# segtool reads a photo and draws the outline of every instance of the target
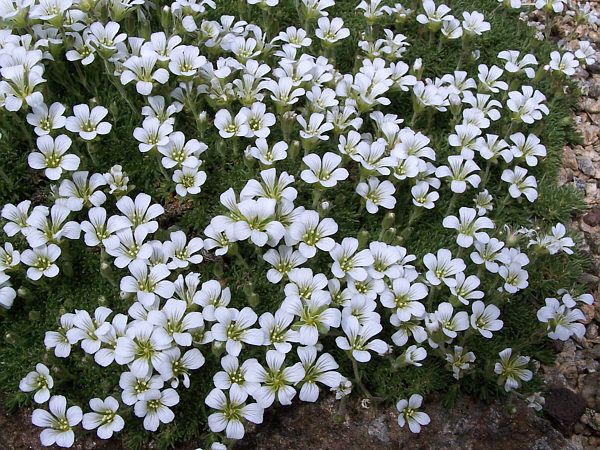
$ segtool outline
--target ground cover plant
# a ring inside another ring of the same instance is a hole
[[[221,448],[243,438],[246,422],[261,423],[264,408],[313,401],[331,390],[343,406],[348,394],[398,407],[398,424],[416,432],[428,423],[426,395],[438,392],[449,406],[458,393],[526,399],[537,409],[543,401],[543,387],[535,374],[536,361],[552,360],[551,340],[580,337],[584,331],[577,303],[592,301],[575,282],[586,263],[565,225],[584,205],[575,189],[555,185],[563,143],[576,141],[569,114],[576,95],[568,79],[577,66],[594,63],[594,50],[586,41],[573,49],[560,49],[548,39],[553,30],[531,30],[519,14],[537,8],[549,16],[570,12],[580,20],[595,20],[586,6],[551,0],[523,6],[520,1],[389,2],[305,1],[114,1],[26,0],[0,3],[0,169],[3,230],[0,251],[0,385],[8,407],[36,404],[31,421],[41,428],[41,444],[70,447],[79,434],[95,433],[103,440],[119,434],[127,448],[144,448],[151,440],[161,449],[199,435],[206,446]]]

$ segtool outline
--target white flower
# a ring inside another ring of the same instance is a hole
[[[326,152],[322,158],[318,155],[313,153],[303,157],[303,161],[309,169],[301,171],[301,179],[307,183],[312,184],[317,183],[321,186],[327,188],[335,186],[338,181],[342,181],[348,178],[349,174],[347,169],[338,167],[343,160],[339,155],[331,152]]]
[[[26,120],[30,125],[34,126],[34,132],[39,136],[48,135],[54,130],[60,129],[64,127],[67,119],[64,116],[65,108],[61,103],[55,102],[49,107],[44,103],[39,104],[32,107],[32,112],[27,114]]]
[[[298,321],[294,325],[294,329],[297,329],[297,334],[293,339],[303,345],[316,345],[318,341],[320,333],[326,334],[330,328],[335,328],[339,327],[341,315],[339,309],[328,307],[328,298],[325,296],[316,296],[307,300],[302,300],[298,297],[287,297],[280,309],[287,314],[295,315],[299,317]]]
[[[205,359],[199,349],[195,348],[186,351],[184,355],[181,355],[181,350],[177,347],[167,349],[160,353],[157,369],[165,381],[171,380],[171,386],[176,389],[179,385],[179,377],[183,377],[183,383],[184,387],[189,388],[190,384],[189,372],[198,369],[204,365]]]
[[[19,265],[20,261],[20,255],[19,251],[15,250],[13,246],[10,242],[6,242],[3,247],[0,245],[0,273],[11,269]]]
[[[460,155],[452,155],[448,157],[448,166],[441,166],[436,169],[435,174],[438,177],[449,177],[451,181],[451,190],[455,193],[464,193],[467,187],[467,182],[476,188],[480,185],[481,179],[479,175],[471,173],[474,172],[479,171],[479,166],[471,159],[467,159]]]
[[[128,328],[126,336],[118,338],[115,350],[115,360],[119,365],[128,364],[133,375],[139,378],[149,377],[152,373],[152,368],[157,369],[160,360],[159,356],[161,351],[171,346],[171,342],[162,335],[155,332],[156,328],[148,322],[141,321]]]
[[[171,297],[174,291],[174,286],[172,282],[165,279],[171,274],[165,264],[158,264],[149,268],[146,262],[138,259],[131,262],[128,267],[131,274],[122,278],[120,284],[120,288],[123,292],[136,294],[137,298],[143,305],[148,306],[153,304],[157,296],[167,299]]]
[[[264,409],[256,403],[245,404],[248,397],[247,393],[241,389],[230,389],[227,397],[222,390],[215,388],[206,397],[205,402],[208,406],[218,411],[212,414],[208,417],[208,425],[211,431],[217,433],[225,431],[227,439],[242,439],[245,433],[242,421],[244,419],[256,424],[262,424]]]
[[[276,143],[270,148],[265,138],[258,138],[255,142],[255,146],[248,148],[247,153],[258,160],[263,164],[268,166],[278,161],[285,160],[287,157],[288,144],[282,140]]]
[[[275,214],[276,200],[268,198],[261,198],[255,200],[247,198],[238,204],[238,208],[242,219],[236,222],[235,231],[235,235],[238,240],[243,240],[250,239],[254,245],[261,247],[268,245],[272,246],[276,245],[285,236],[285,229],[279,220],[271,220]]]
[[[545,9],[549,12],[552,11],[555,13],[559,13],[563,11],[564,7],[567,2],[566,0],[535,0],[535,7],[538,9]]]
[[[402,428],[407,422],[411,433],[419,433],[421,430],[421,426],[427,426],[430,422],[430,417],[425,413],[417,410],[422,406],[423,397],[418,394],[413,394],[408,400],[404,399],[400,400],[396,405],[396,408],[400,414],[398,417],[398,423]]]
[[[392,290],[386,290],[381,295],[381,302],[384,307],[393,309],[397,317],[403,322],[409,321],[412,317],[419,318],[423,317],[425,310],[423,304],[418,301],[423,299],[428,295],[427,287],[421,283],[416,283],[412,284],[405,278],[398,278],[393,280],[392,285]]]
[[[505,60],[505,70],[512,73],[524,72],[527,77],[531,79],[535,78],[535,70],[529,65],[538,65],[537,60],[534,55],[526,54],[519,61],[520,51],[508,50],[507,51],[503,51],[498,54],[498,58]]]
[[[483,336],[488,339],[492,338],[492,331],[499,331],[503,326],[503,321],[498,319],[500,312],[499,308],[492,304],[486,305],[481,301],[477,300],[472,305],[473,314],[471,315],[470,322],[472,328],[477,330]]]
[[[45,335],[44,342],[45,345],[48,349],[53,348],[55,349],[54,354],[58,357],[64,358],[69,356],[71,349],[71,345],[68,340],[66,334],[73,326],[73,320],[76,314],[67,313],[60,316],[60,327],[59,331],[47,331]]]
[[[480,286],[480,279],[475,275],[465,276],[464,272],[460,272],[456,274],[456,286],[450,287],[450,292],[463,304],[467,306],[470,300],[483,298],[484,294],[482,291],[475,290]]]
[[[350,29],[343,27],[343,19],[336,17],[331,20],[327,17],[320,17],[317,23],[318,27],[315,32],[316,36],[327,44],[333,44],[348,37],[350,34]]]
[[[154,389],[149,390],[134,406],[135,416],[144,418],[143,424],[145,429],[149,431],[156,431],[161,423],[168,423],[172,422],[175,416],[170,407],[174,406],[179,402],[180,398],[177,392],[171,388],[161,391]]]
[[[34,402],[41,404],[46,402],[50,397],[50,389],[52,389],[54,385],[53,377],[51,376],[48,368],[44,364],[38,363],[36,366],[36,370],[28,373],[19,383],[19,389],[24,392],[30,392],[35,391],[34,398]]]
[[[185,136],[180,130],[169,134],[167,144],[158,146],[158,151],[164,156],[161,161],[162,165],[167,169],[174,168],[197,168],[200,164],[199,155],[204,152],[207,148],[206,144],[202,143],[195,139],[191,139],[186,142]]]
[[[107,332],[109,325],[106,321],[107,317],[111,314],[112,310],[105,307],[99,307],[95,309],[93,320],[87,310],[76,310],[73,320],[73,327],[68,330],[66,334],[70,344],[72,345],[81,341],[81,346],[84,351],[89,354],[94,354],[100,349],[101,343],[98,336]]]
[[[445,228],[454,229],[458,231],[457,244],[461,247],[467,248],[473,245],[474,240],[484,243],[487,243],[490,239],[488,234],[478,230],[485,229],[494,229],[494,224],[488,217],[478,217],[475,209],[464,207],[459,208],[459,217],[453,216],[445,217],[442,223]]]
[[[187,194],[196,195],[201,192],[201,188],[204,184],[207,178],[206,172],[200,171],[196,168],[183,167],[182,169],[177,169],[174,173],[172,178],[176,185],[176,193],[184,198]]]
[[[518,198],[523,194],[529,202],[533,202],[538,198],[537,186],[537,182],[534,176],[532,175],[527,176],[527,170],[518,166],[515,166],[514,170],[508,169],[504,170],[501,176],[502,180],[510,184],[509,189],[509,193],[512,198]]]
[[[302,128],[299,134],[302,139],[314,141],[319,140],[327,140],[330,138],[325,133],[333,129],[333,124],[327,122],[323,123],[325,119],[324,115],[320,113],[314,113],[310,115],[308,124],[302,115],[297,115],[297,120],[300,124]]]
[[[203,242],[201,238],[196,237],[187,242],[187,237],[183,231],[177,231],[170,234],[170,240],[164,243],[163,248],[166,256],[172,260],[166,265],[171,270],[188,267],[189,264],[200,264],[204,258],[198,252],[203,249]]]
[[[81,408],[77,406],[73,406],[67,409],[67,404],[65,396],[51,396],[49,404],[50,412],[40,409],[34,410],[32,416],[32,423],[37,426],[45,428],[40,435],[40,440],[43,446],[50,446],[55,444],[61,447],[72,447],[74,440],[74,436],[73,427],[79,424],[82,419],[82,412]]]
[[[474,352],[464,352],[464,348],[459,346],[453,346],[453,353],[446,353],[445,359],[449,363],[453,373],[453,377],[458,380],[460,379],[463,373],[471,368],[471,364],[475,361],[476,358]]]
[[[254,325],[258,318],[256,314],[250,307],[246,307],[240,310],[233,308],[219,307],[214,312],[217,322],[213,325],[211,330],[215,341],[225,342],[225,346],[227,353],[234,356],[238,356],[241,352],[243,343],[260,346],[264,344],[264,336],[261,330],[249,328]]]
[[[308,402],[313,402],[317,401],[319,394],[319,389],[316,383],[321,383],[331,388],[339,386],[342,378],[340,374],[334,370],[340,367],[329,353],[322,353],[317,360],[317,349],[313,345],[306,347],[298,347],[297,352],[304,370],[304,376],[300,383],[301,387],[299,395],[300,400]]]
[[[81,160],[76,155],[68,154],[67,151],[71,145],[71,139],[65,135],[59,135],[55,139],[48,135],[44,135],[39,137],[36,142],[38,150],[37,152],[33,152],[28,155],[28,162],[30,167],[40,170],[44,170],[45,175],[51,180],[58,180],[61,176],[63,170],[70,171],[74,171],[78,169]]]
[[[498,273],[504,280],[503,289],[510,293],[515,293],[528,287],[528,272],[522,268],[522,266],[516,263],[509,263],[511,264],[500,266]]]
[[[277,351],[285,354],[290,352],[292,348],[291,342],[298,342],[297,333],[289,328],[294,318],[294,316],[279,308],[274,315],[269,312],[266,312],[261,315],[259,319],[259,323],[264,335],[264,346],[274,346]]]
[[[107,248],[113,248],[119,245],[118,242],[119,238],[113,235],[120,229],[115,216],[110,216],[107,221],[107,214],[105,209],[101,207],[92,207],[88,213],[89,221],[81,221],[81,229],[84,234],[84,240],[86,244],[91,247],[102,245]]]
[[[264,103],[256,102],[252,104],[251,108],[243,107],[238,114],[244,115],[248,130],[245,137],[252,138],[250,137],[264,138],[268,137],[270,133],[270,127],[276,123],[275,114],[266,112],[266,106]]]
[[[148,312],[147,320],[158,328],[153,332],[161,342],[169,342],[173,341],[178,345],[184,347],[188,347],[192,345],[192,334],[193,330],[203,327],[204,323],[203,318],[201,313],[196,311],[187,312],[187,302],[171,298],[166,301],[166,302],[161,310],[153,310]]]
[[[169,141],[169,137],[173,130],[173,126],[167,122],[161,123],[157,117],[145,117],[141,127],[134,128],[133,135],[138,142],[139,140],[138,148],[140,152],[145,153],[156,150],[159,147],[168,145]]]
[[[436,255],[429,253],[423,257],[423,262],[428,269],[426,276],[427,281],[432,285],[436,286],[441,284],[442,282],[450,287],[454,287],[457,283],[456,279],[451,277],[465,270],[466,266],[461,258],[453,259],[450,250],[446,249],[439,249]]]
[[[119,216],[119,225],[123,228],[136,228],[141,227],[149,233],[154,233],[158,228],[158,222],[154,219],[164,213],[164,208],[158,204],[150,204],[152,200],[150,196],[144,193],[141,193],[136,196],[135,201],[126,195],[117,201],[116,205],[119,210],[125,216]]]
[[[87,141],[93,140],[98,135],[103,135],[107,134],[111,131],[112,125],[107,122],[102,122],[102,119],[108,114],[108,110],[102,106],[96,106],[90,110],[89,106],[85,104],[80,104],[73,107],[73,112],[74,116],[67,117],[65,126],[67,130],[76,133],[78,133],[81,138]]]
[[[1,217],[7,221],[3,228],[4,232],[10,237],[14,236],[19,233],[21,233],[26,236],[30,228],[27,222],[29,215],[29,209],[31,205],[31,200],[24,200],[17,205],[9,204],[4,205],[1,212]]]
[[[532,379],[533,375],[532,371],[525,369],[529,363],[530,358],[526,356],[512,355],[512,348],[506,348],[499,353],[500,361],[495,364],[494,371],[496,374],[500,375],[500,382],[503,382],[505,391],[509,392],[516,389],[521,386],[521,381],[529,381]]]
[[[130,372],[122,372],[120,378],[119,385],[122,390],[122,400],[127,405],[133,405],[142,400],[149,391],[162,389],[165,383],[159,375],[151,376],[147,375],[140,377],[135,376]]]
[[[394,196],[395,192],[394,184],[387,180],[380,182],[378,178],[374,177],[370,177],[367,181],[367,183],[359,183],[356,188],[356,192],[366,200],[366,208],[369,213],[373,214],[377,213],[380,207],[393,210],[396,204],[396,200]]]
[[[337,346],[341,349],[350,352],[353,359],[359,362],[368,362],[371,358],[370,350],[382,355],[388,351],[388,345],[381,339],[370,339],[382,331],[382,326],[377,322],[368,322],[361,325],[356,317],[352,316],[345,316],[342,321],[342,326],[345,336],[338,336],[336,339]]]
[[[303,212],[291,225],[288,232],[289,240],[286,236],[286,242],[290,245],[295,245],[299,243],[299,252],[305,258],[311,258],[315,256],[317,249],[327,252],[331,251],[335,245],[335,241],[330,236],[336,233],[338,229],[337,223],[332,218],[326,218],[319,221],[319,214],[315,211],[308,210]]]
[[[241,110],[234,118],[229,111],[225,109],[221,109],[216,114],[214,121],[214,125],[219,131],[219,135],[223,138],[230,138],[234,136],[247,136],[250,131],[247,121],[247,115]]]
[[[419,181],[416,185],[411,188],[411,194],[413,198],[412,202],[415,206],[419,207],[423,207],[427,209],[431,209],[435,207],[435,203],[439,198],[439,194],[435,191],[429,192],[430,184],[425,181]]]
[[[121,72],[120,81],[124,86],[132,81],[136,81],[136,91],[140,94],[146,96],[150,95],[152,91],[154,81],[164,85],[168,81],[169,73],[166,69],[162,68],[154,69],[159,58],[154,54],[147,54],[140,56],[133,55],[126,60],[123,65],[126,69]]]
[[[199,68],[206,64],[207,61],[205,57],[199,54],[200,50],[199,47],[190,45],[181,45],[172,50],[170,54],[170,60],[168,66],[169,70],[175,75],[182,77],[190,77],[194,76]]]
[[[397,358],[404,365],[412,365],[416,367],[422,367],[422,363],[419,361],[423,361],[427,356],[427,351],[422,347],[418,347],[415,345],[411,345]]]
[[[0,307],[7,309],[11,308],[15,299],[17,294],[13,287],[11,286],[10,281],[10,277],[4,273],[5,272],[0,271]]]
[[[291,386],[303,380],[305,373],[302,364],[299,362],[289,367],[284,367],[285,357],[286,355],[275,350],[269,350],[266,354],[267,369],[263,368],[258,362],[249,367],[246,377],[249,381],[263,384],[251,394],[256,400],[259,406],[263,408],[267,408],[273,404],[276,399],[282,405],[289,405],[296,394],[296,390]]]
[[[79,171],[72,174],[72,179],[64,179],[61,183],[59,189],[60,196],[66,198],[66,206],[72,211],[80,211],[84,205],[88,207],[93,206],[101,206],[106,200],[106,196],[102,191],[98,190],[101,186],[105,186],[107,183],[104,176],[99,173],[94,173],[88,178],[89,173],[86,171]]]
[[[575,74],[575,70],[579,65],[579,61],[576,59],[574,54],[570,52],[566,52],[561,55],[558,51],[554,51],[550,55],[551,59],[548,65],[544,66],[545,70],[556,71],[563,73],[564,75],[571,76]]]
[[[540,143],[540,139],[534,134],[530,134],[526,137],[521,133],[515,133],[509,137],[514,144],[514,145],[511,149],[516,158],[524,158],[528,166],[536,166],[538,161],[538,157],[545,157],[547,153],[545,146]]]
[[[584,321],[586,316],[578,309],[570,309],[563,305],[555,298],[545,298],[545,306],[541,307],[537,312],[537,317],[540,322],[547,324],[548,337],[552,339],[564,341],[568,340],[573,335],[580,339],[585,335],[586,329],[582,323],[574,323],[577,321]]]
[[[285,277],[287,277],[292,270],[306,262],[307,258],[298,251],[294,251],[292,247],[284,246],[279,246],[278,250],[272,249],[268,250],[263,256],[263,259],[273,267],[267,271],[267,279],[272,283],[278,283]]]
[[[423,0],[422,4],[425,14],[421,14],[417,15],[416,19],[419,23],[423,24],[427,24],[431,29],[438,29],[441,24],[442,20],[449,18],[448,13],[452,10],[444,4],[442,4],[436,7],[436,6],[433,0]]]
[[[524,123],[531,124],[538,120],[541,120],[543,114],[549,114],[549,108],[543,103],[547,98],[538,90],[534,91],[533,87],[529,86],[522,86],[522,92],[514,91],[508,93],[509,98],[507,102],[507,106],[513,113],[514,118],[523,121]]]
[[[334,248],[330,251],[330,255],[334,262],[331,268],[332,274],[338,278],[343,278],[347,276],[357,281],[365,281],[368,275],[366,268],[373,264],[374,259],[368,248],[357,252],[359,243],[356,238],[347,237],[342,240],[341,244],[336,244]]]
[[[444,335],[445,335],[449,338],[453,339],[457,337],[457,332],[467,330],[469,327],[469,319],[466,311],[459,311],[455,315],[453,306],[447,302],[443,302],[438,305],[437,309],[433,314],[431,318],[441,329]]]
[[[30,267],[27,270],[27,277],[33,280],[38,280],[43,276],[50,278],[57,276],[59,272],[59,268],[55,263],[61,253],[60,247],[54,244],[44,245],[23,251],[21,258],[22,262]]]
[[[99,398],[94,398],[89,401],[89,405],[93,412],[84,414],[82,424],[83,428],[87,430],[97,429],[96,434],[102,439],[110,439],[114,433],[122,430],[125,424],[121,416],[117,414],[119,408],[119,404],[117,400],[110,395],[103,400]]]
[[[464,32],[473,35],[480,35],[485,32],[489,31],[491,28],[490,23],[485,21],[483,14],[476,11],[471,13],[467,12],[463,12],[463,20],[462,25]]]
[[[213,378],[213,382],[216,388],[223,390],[227,390],[235,386],[247,393],[250,394],[260,387],[260,383],[256,382],[247,381],[247,374],[250,368],[256,363],[256,359],[249,359],[245,361],[240,365],[238,358],[231,355],[225,355],[221,360],[221,366],[224,370],[214,374]]]
[[[578,41],[578,48],[575,53],[575,57],[589,66],[596,62],[596,52],[592,45],[589,41]]]
[[[222,288],[221,284],[216,280],[210,280],[203,283],[200,291],[195,294],[193,298],[193,303],[203,306],[202,313],[205,320],[212,322],[216,321],[215,312],[217,308],[229,305],[231,298],[230,288]]]

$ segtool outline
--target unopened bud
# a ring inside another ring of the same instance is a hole
[[[248,282],[243,288],[243,290],[244,294],[248,297],[252,295],[254,292],[254,285],[252,282]]]
[[[300,151],[301,145],[299,141],[297,140],[293,140],[289,148],[288,154],[289,154],[291,160],[295,160],[298,156]]]
[[[366,230],[362,229],[364,230],[360,230],[358,234],[359,248],[363,248],[366,247],[370,237],[370,233]]]
[[[397,230],[395,227],[391,227],[384,231],[383,235],[382,237],[384,242],[388,244],[392,244],[395,243],[396,236]]]
[[[253,293],[247,297],[248,302],[249,306],[250,306],[253,308],[257,307],[259,305],[260,301],[258,294],[254,293]]]
[[[171,19],[171,12],[170,7],[165,5],[162,9],[161,11],[160,20],[161,25],[164,30],[166,30],[170,29]]]
[[[382,230],[386,230],[394,226],[395,222],[395,213],[391,212],[388,212],[384,217],[382,221]]]
[[[212,344],[211,350],[212,354],[218,358],[222,355],[225,349],[225,343],[223,342],[217,341],[213,341]]]

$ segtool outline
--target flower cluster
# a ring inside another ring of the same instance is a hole
[[[553,54],[547,66],[540,66],[534,55],[502,50],[493,64],[478,63],[471,74],[464,69],[480,36],[492,28],[479,11],[466,11],[455,17],[448,6],[424,0],[417,11],[375,0],[361,1],[357,8],[369,25],[359,42],[355,71],[343,74],[335,66],[335,48],[351,36],[341,17],[332,17],[333,0],[301,0],[298,7],[304,27],[273,31],[227,15],[209,21],[213,0],[174,1],[161,12],[164,31],[127,35],[124,18],[153,13],[142,1],[109,3],[109,17],[78,1],[6,2],[0,7],[0,106],[11,112],[23,110],[37,138],[27,162],[51,181],[52,201],[43,206],[27,200],[1,208],[7,242],[0,247],[0,305],[9,309],[18,297],[9,274],[24,272],[25,283],[54,278],[71,269],[68,241],[81,240],[100,257],[100,270],[131,304],[125,312],[101,306],[92,311],[77,309],[59,317],[60,328],[46,333],[44,343],[59,359],[81,350],[102,367],[118,366],[122,376],[112,396],[90,399],[87,413],[51,392],[55,381],[43,363],[23,379],[20,387],[49,408],[34,410],[33,423],[43,428],[42,445],[72,446],[78,424],[105,440],[125,427],[119,412],[129,406],[150,432],[174,420],[180,390],[191,387],[190,374],[215,357],[223,370],[210,374],[214,387],[203,401],[211,410],[207,427],[228,439],[242,439],[245,422],[262,423],[264,409],[276,404],[289,405],[294,398],[314,403],[325,389],[342,398],[354,390],[371,397],[361,378],[361,366],[377,358],[396,369],[422,366],[430,356],[443,361],[458,380],[480,363],[469,347],[470,339],[491,339],[504,328],[503,307],[529,286],[529,269],[540,256],[568,257],[575,245],[563,224],[520,224],[518,231],[506,228],[501,213],[515,203],[525,209],[539,197],[537,169],[549,152],[532,129],[550,113],[545,96],[535,85],[539,78],[571,76],[577,66],[594,63],[593,47],[583,41],[576,53]],[[103,66],[110,81],[142,122],[131,131],[139,150],[178,196],[204,196],[203,187],[221,174],[203,170],[212,155],[218,153],[256,171],[255,176],[220,193],[220,211],[197,226],[202,236],[162,227],[165,208],[145,192],[136,192],[120,164],[98,172],[97,149],[114,128],[107,108],[93,101],[69,106],[55,101],[42,87],[57,52],[79,71],[90,65]],[[424,76],[427,62],[403,60],[411,41],[392,26],[379,30],[375,24],[414,20],[434,39],[462,40],[463,52],[456,71],[432,78]],[[536,315],[552,340],[583,336],[582,316],[575,303],[591,303],[591,297],[561,290],[562,299],[548,298]],[[254,277],[265,277],[279,293],[275,309],[257,314],[259,297],[249,282],[243,298],[235,298],[224,277],[207,278],[199,268],[216,261],[239,265]],[[528,359],[506,348],[494,370],[507,392],[532,378]],[[337,192],[347,192],[358,214],[381,215],[381,234],[348,228],[338,210]],[[419,410],[424,397],[415,394],[397,403],[399,425],[418,433],[430,417]],[[434,221],[448,239],[417,251],[410,246],[420,220]],[[444,140],[434,140],[418,127],[437,115],[451,125]],[[412,117],[401,117],[385,108],[401,95],[413,103]],[[251,1],[268,19],[278,0]],[[561,11],[565,1],[544,2],[535,6]],[[341,357],[353,366],[353,373],[343,373]],[[183,119],[194,124],[186,137]],[[503,1],[508,7],[519,7],[521,2]],[[447,209],[440,220],[438,203]]]

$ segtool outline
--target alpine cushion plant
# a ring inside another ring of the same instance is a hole
[[[460,390],[482,396],[539,395],[541,388],[531,362],[551,360],[549,339],[581,338],[583,313],[576,306],[592,301],[575,282],[585,263],[565,225],[582,204],[574,190],[555,186],[563,141],[574,138],[569,120],[568,79],[575,69],[595,62],[589,44],[559,54],[552,43],[538,41],[513,12],[521,2],[461,1],[451,7],[429,0],[405,5],[375,0],[353,4],[328,0],[214,2],[210,0],[162,2],[39,3],[33,0],[0,5],[0,164],[3,242],[0,248],[1,361],[0,386],[10,408],[31,399],[39,405],[33,415],[44,445],[70,446],[80,433],[93,433],[104,439],[122,433],[128,447],[143,448],[151,438],[160,449],[200,434],[206,445],[243,438],[246,422],[261,423],[266,407],[315,401],[329,390],[340,400],[351,393],[398,407],[398,423],[416,433],[428,423],[426,394],[441,392],[449,404]],[[578,7],[567,2],[535,3],[550,15]]]

